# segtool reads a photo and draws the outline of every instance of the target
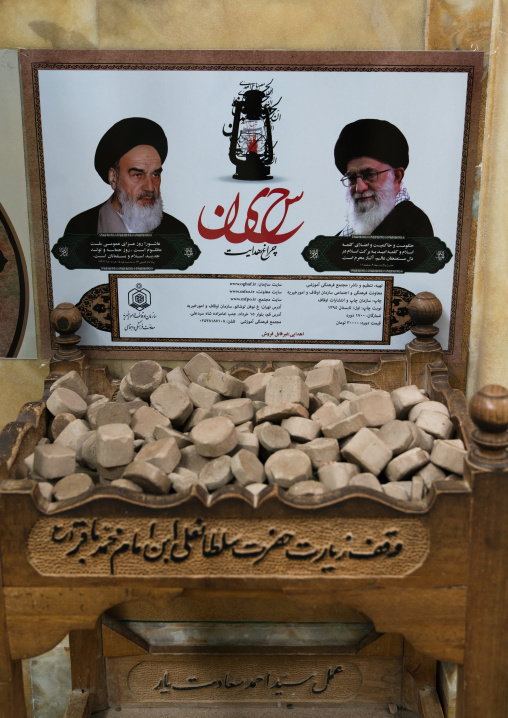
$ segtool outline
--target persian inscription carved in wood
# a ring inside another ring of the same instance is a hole
[[[242,656],[239,662],[235,656],[214,655],[200,662],[185,656],[172,657],[163,661],[142,661],[133,666],[127,676],[127,685],[130,692],[144,703],[206,702],[265,702],[291,700],[348,702],[360,692],[363,681],[362,673],[356,663],[342,661],[340,656],[323,658],[315,657],[301,657],[295,662],[292,658],[283,665],[279,661],[260,656]]]
[[[429,551],[430,540],[424,521],[416,518],[378,519],[310,518],[275,519],[203,518],[92,518],[43,517],[33,526],[28,539],[28,559],[37,572],[49,576],[156,576],[160,577],[185,576],[274,576],[282,574],[296,576],[338,575],[343,576],[399,576],[408,574],[421,565]]]

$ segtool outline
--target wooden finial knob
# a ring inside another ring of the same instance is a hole
[[[50,322],[53,329],[61,335],[54,339],[58,346],[58,350],[55,355],[54,359],[66,359],[75,358],[84,354],[76,346],[82,337],[74,333],[81,327],[82,317],[81,313],[77,307],[70,303],[65,302],[58,305],[53,309],[50,315]]]
[[[419,348],[423,348],[431,350],[441,348],[439,342],[433,338],[440,330],[432,324],[438,321],[442,313],[442,305],[440,301],[433,293],[424,291],[415,295],[409,304],[408,310],[411,318],[416,324],[411,330],[415,337],[412,341],[411,345]]]
[[[473,431],[473,439],[478,446],[473,452],[477,462],[484,464],[503,463],[508,461],[508,453],[505,449],[508,445],[508,389],[498,385],[487,385],[475,394],[469,404],[469,408],[471,419],[478,428]]]

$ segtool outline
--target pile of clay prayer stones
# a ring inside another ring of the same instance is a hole
[[[164,495],[189,491],[195,483],[212,493],[228,485],[240,485],[256,498],[269,485],[278,485],[290,497],[306,497],[297,503],[308,503],[347,487],[368,488],[402,501],[421,501],[435,481],[462,478],[465,450],[462,440],[453,438],[455,428],[444,405],[430,399],[417,386],[405,386],[390,392],[374,389],[368,383],[348,383],[341,360],[322,360],[306,371],[294,366],[283,366],[270,373],[255,373],[241,382],[205,353],[196,354],[185,366],[167,370],[152,360],[135,363],[122,380],[115,400],[92,394],[75,371],[64,375],[53,383],[46,407],[53,416],[48,435],[25,461],[27,477],[37,479],[42,496],[53,502],[76,497],[97,485],[113,486],[127,492]]]

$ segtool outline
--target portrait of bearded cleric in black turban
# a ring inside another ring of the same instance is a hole
[[[189,234],[187,227],[179,220],[164,212],[160,190],[163,165],[168,153],[168,142],[162,127],[150,119],[138,117],[130,117],[117,122],[101,137],[96,150],[94,164],[97,172],[103,181],[111,187],[112,195],[103,203],[76,215],[68,223],[64,234],[136,233]]]
[[[431,222],[425,213],[410,201],[410,197],[403,181],[409,162],[409,148],[406,138],[396,126],[385,120],[373,119],[360,119],[345,126],[339,136],[334,149],[335,163],[342,176],[341,180],[347,192],[347,223],[337,236],[361,235],[409,237],[433,237],[434,233]]]

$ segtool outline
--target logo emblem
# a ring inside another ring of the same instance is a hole
[[[128,293],[128,304],[133,308],[139,311],[143,310],[151,305],[151,293],[147,289],[143,288],[141,283],[137,283],[135,288],[130,290]]]

